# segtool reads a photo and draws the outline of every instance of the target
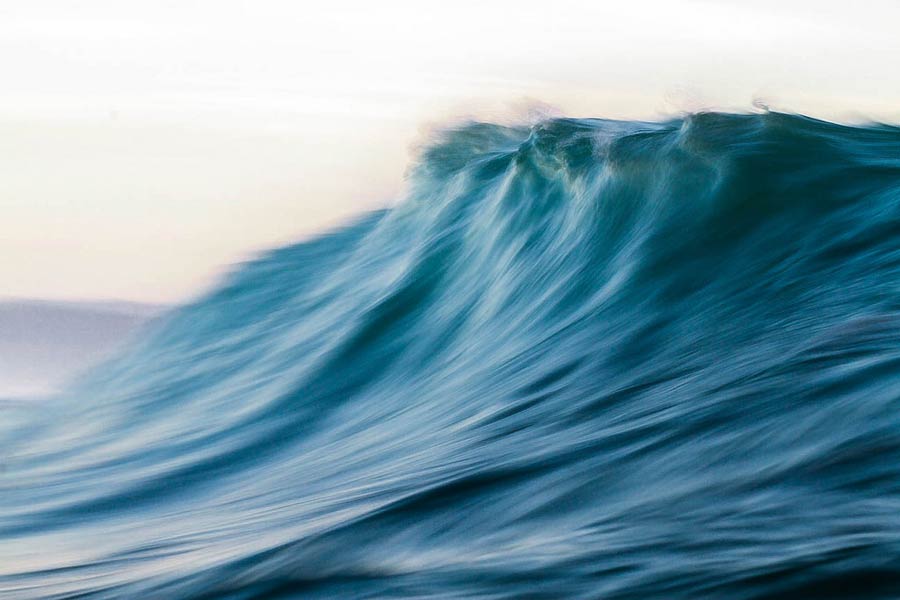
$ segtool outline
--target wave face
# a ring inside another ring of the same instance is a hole
[[[473,123],[447,132],[421,155],[404,202],[327,236],[273,252],[235,273],[221,289],[168,317],[147,337],[51,405],[8,411],[0,430],[4,460],[0,494],[0,590],[15,598],[764,598],[895,597],[900,579],[900,130],[884,126],[846,127],[785,114],[733,115],[712,113],[657,124],[559,118],[525,128]]]

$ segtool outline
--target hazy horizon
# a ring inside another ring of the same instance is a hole
[[[89,302],[62,302],[0,299],[0,378],[0,402],[11,399],[24,399],[54,394],[67,386],[75,378],[112,355],[132,338],[145,324],[165,311],[164,306],[129,303]]]

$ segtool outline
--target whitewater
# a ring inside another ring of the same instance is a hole
[[[65,392],[29,407],[0,405],[0,597],[13,599],[564,598],[891,598],[900,595],[900,131],[887,125],[848,126],[769,111],[763,114],[700,113],[656,123],[560,118],[516,127],[474,122],[447,128],[420,152],[401,202],[311,240],[279,249],[237,269],[217,290],[163,318],[151,331]]]

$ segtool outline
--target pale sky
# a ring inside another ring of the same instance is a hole
[[[466,116],[512,120],[536,103],[575,116],[654,118],[704,108],[748,110],[757,99],[773,107],[841,121],[879,120],[900,123],[900,2],[672,0],[513,2],[502,1],[310,2],[279,0],[2,0],[0,14],[0,296],[181,302],[211,284],[223,270],[257,252],[322,230],[358,212],[397,200],[411,149],[431,127]]]

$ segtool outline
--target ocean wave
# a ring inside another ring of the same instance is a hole
[[[794,115],[705,113],[660,123],[560,118],[520,127],[473,123],[446,130],[420,154],[404,201],[314,240],[277,250],[233,273],[219,289],[166,317],[149,333],[77,386],[0,430],[0,590],[12,598],[761,598],[892,597],[900,588],[900,130],[887,126],[842,126]]]

